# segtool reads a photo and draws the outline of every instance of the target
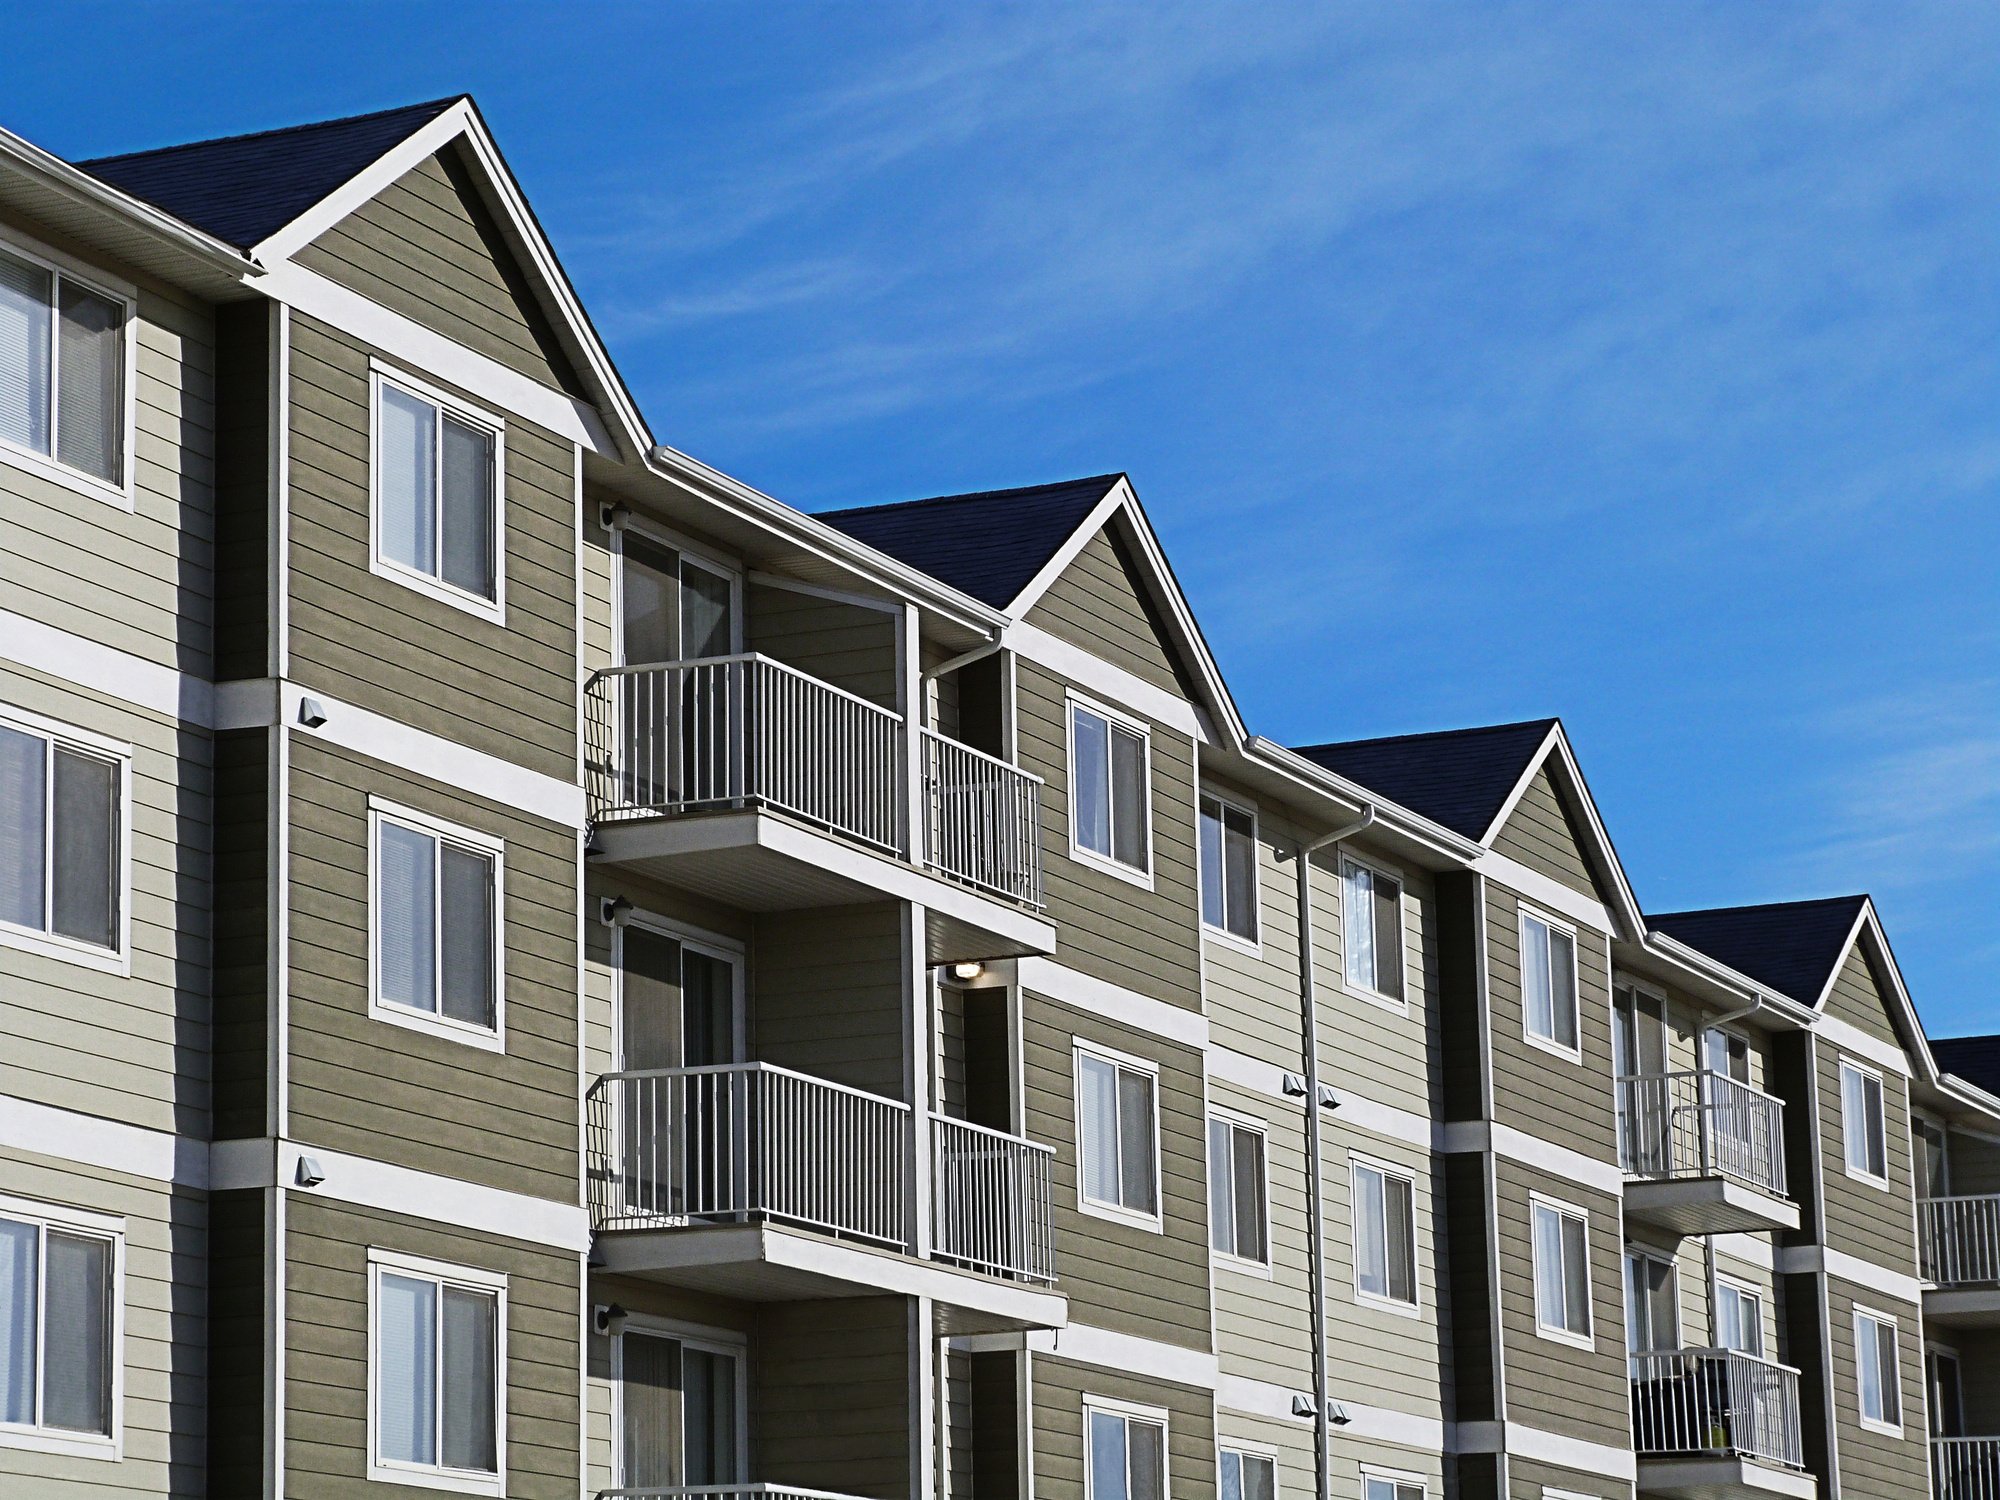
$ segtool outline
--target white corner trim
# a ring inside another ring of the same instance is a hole
[[[1153,1377],[1181,1385],[1213,1391],[1220,1381],[1217,1357],[1213,1353],[1072,1322],[1060,1330],[1039,1330],[1028,1333],[1027,1344],[1029,1350],[1125,1373],[1141,1370]]]
[[[1885,1071],[1907,1079],[1913,1075],[1909,1060],[1901,1048],[1872,1036],[1847,1021],[1830,1015],[1822,1014],[1813,1029],[1832,1045]]]
[[[1469,868],[1535,905],[1546,908],[1552,913],[1591,928],[1600,934],[1611,934],[1616,930],[1612,915],[1605,905],[1503,854],[1488,850],[1473,861]]]
[[[210,1149],[207,1141],[72,1111],[11,1096],[0,1096],[0,1146],[182,1187],[204,1188],[210,1185]]]
[[[1017,960],[1017,983],[1026,990],[1181,1045],[1205,1051],[1209,1044],[1209,1023],[1200,1013],[1167,1003],[1084,974],[1045,958],[1030,956]]]
[[[1037,627],[1018,620],[1004,628],[1001,644],[1024,658],[1127,711],[1200,740],[1207,739],[1199,714],[1190,702]]]

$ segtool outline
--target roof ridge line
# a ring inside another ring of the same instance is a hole
[[[471,98],[471,94],[462,92],[455,95],[320,120],[300,122],[292,125],[204,138],[79,160],[72,164],[87,171],[96,166],[125,161],[140,157],[157,156],[172,152],[265,138],[325,127],[352,124],[396,114],[436,106],[439,113],[452,105]]]
[[[1871,899],[1866,892],[1820,897],[1750,903],[1673,911],[1644,912],[1648,922],[1669,918],[1769,911],[1865,902]]]
[[[1463,726],[1455,729],[1405,732],[1401,734],[1303,744],[1290,747],[1296,754],[1310,751],[1441,738],[1535,727],[1545,729],[1560,722],[1558,715],[1496,724]]]
[[[1125,477],[1126,470],[1109,473],[1079,476],[1069,479],[979,491],[921,497],[900,501],[857,505],[810,513],[817,518],[864,513],[878,513],[926,505],[993,498],[1092,483],[1101,480],[1109,484]]]

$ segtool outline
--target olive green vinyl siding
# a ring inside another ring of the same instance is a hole
[[[1400,1008],[1346,984],[1341,920],[1329,920],[1325,908],[1330,901],[1338,918],[1342,887],[1339,857],[1329,852],[1315,856],[1312,873],[1315,903],[1315,994],[1321,1034],[1321,1074],[1339,1089],[1421,1116],[1433,1113],[1436,1087],[1431,1074],[1431,1040],[1439,1031],[1435,906],[1430,874],[1419,868],[1397,865],[1356,846],[1351,852],[1403,881],[1402,922],[1405,998]]]
[[[266,1438],[267,1353],[271,1343],[264,1292],[272,1271],[267,1223],[274,1190],[244,1189],[213,1193],[209,1205],[210,1283],[208,1313],[207,1387],[208,1396],[207,1455],[208,1494],[217,1497],[255,1495],[262,1484]]]
[[[2000,1341],[1994,1338],[1991,1330],[1932,1328],[1927,1330],[1927,1341],[1953,1351],[1960,1361],[1963,1431],[1968,1435],[2000,1435]]]
[[[1831,1456],[1829,1441],[1826,1330],[1822,1323],[1823,1299],[1819,1276],[1811,1273],[1781,1275],[1781,1325],[1785,1334],[1779,1351],[1783,1360],[1799,1370],[1799,1382],[1804,1467],[1818,1477],[1822,1493],[1828,1493]]]
[[[1827,1279],[1827,1306],[1842,1500],[1900,1500],[1924,1494],[1928,1472],[1927,1423],[1923,1369],[1923,1345],[1918,1308],[1838,1278]],[[1902,1421],[1900,1435],[1889,1435],[1861,1425],[1854,1314],[1856,1306],[1896,1320]]]
[[[1454,1416],[1459,1421],[1499,1420],[1500,1413],[1495,1376],[1497,1364],[1495,1292],[1489,1270],[1493,1209],[1489,1180],[1490,1158],[1481,1153],[1457,1153],[1439,1158],[1446,1202],[1443,1215],[1449,1290],[1448,1307]]]
[[[1899,1073],[1882,1073],[1888,1178],[1886,1185],[1852,1174],[1846,1165],[1841,1063],[1848,1056],[1822,1040],[1817,1051],[1823,1191],[1823,1243],[1904,1275],[1915,1273],[1915,1221],[1907,1082]]]
[[[1612,1060],[1608,952],[1604,936],[1585,927],[1576,927],[1579,1061],[1573,1061],[1527,1041],[1521,985],[1520,912],[1524,903],[1503,886],[1486,883],[1486,942],[1495,1121],[1604,1161],[1616,1161],[1615,1105],[1611,1083]]]
[[[911,1423],[912,1303],[896,1296],[770,1303],[759,1310],[752,1338],[750,1381],[752,1477],[763,1483],[800,1486],[877,1500],[902,1500],[910,1491],[912,1441]]]
[[[1096,534],[1028,612],[1025,620],[1169,692],[1195,697],[1177,665],[1157,615],[1139,586],[1129,547],[1107,528]]]
[[[963,1120],[967,1115],[966,991],[954,986],[939,986],[936,1019],[936,1074],[940,1112]]]
[[[546,385],[581,394],[580,385],[455,147],[448,147],[406,174],[294,255],[298,263]]]
[[[1335,1428],[1330,1466],[1333,1495],[1339,1500],[1360,1500],[1365,1475],[1409,1475],[1425,1485],[1425,1494],[1433,1500],[1441,1500],[1449,1493],[1452,1500],[1458,1500],[1457,1492],[1443,1489],[1445,1457],[1440,1453],[1402,1447],[1388,1442],[1350,1436],[1352,1429]],[[1299,1436],[1306,1438],[1310,1455],[1310,1428],[1307,1424]],[[1296,1495],[1311,1496],[1311,1488],[1292,1491]]]
[[[1602,1472],[1570,1469],[1516,1455],[1509,1455],[1507,1466],[1510,1500],[1544,1500],[1550,1490],[1576,1495],[1587,1495],[1596,1500],[1628,1500],[1636,1493],[1632,1484],[1609,1477]]]
[[[1501,1457],[1495,1454],[1463,1454],[1447,1459],[1448,1488],[1446,1493],[1455,1500],[1504,1500],[1501,1491]]]
[[[1622,1304],[1622,1249],[1619,1199],[1591,1191],[1578,1183],[1502,1158],[1496,1164],[1501,1309],[1508,1421],[1618,1447],[1629,1441],[1630,1399]],[[1538,1333],[1534,1292],[1531,1193],[1582,1209],[1589,1215],[1587,1241],[1591,1276],[1592,1346],[1589,1350]]]
[[[1310,1497],[1315,1494],[1316,1474],[1313,1429],[1310,1419],[1282,1420],[1230,1410],[1219,1396],[1215,1416],[1218,1450],[1235,1447],[1275,1457],[1278,1493],[1282,1497]],[[1332,1492],[1344,1500],[1359,1495],[1359,1451],[1372,1446],[1349,1438],[1343,1433],[1336,1463],[1348,1473],[1337,1473]],[[1431,1497],[1441,1497],[1441,1492],[1433,1485]]]
[[[1207,1391],[1110,1370],[1038,1352],[1031,1356],[1033,1411],[1033,1491],[1038,1500],[1083,1500],[1085,1463],[1084,1397],[1165,1409],[1167,1422],[1166,1492],[1177,1500],[1216,1495],[1216,1453],[1213,1396]]]
[[[577,707],[574,448],[524,420],[505,412],[505,623],[486,620],[370,570],[370,351],[366,346],[316,320],[295,314],[291,323],[291,397],[290,643],[292,676],[335,697],[549,775],[575,779]]]
[[[898,624],[894,614],[838,602],[786,589],[753,583],[746,589],[744,645],[893,712],[898,706]]]
[[[1583,840],[1578,823],[1555,792],[1545,763],[1535,775],[1491,843],[1494,850],[1585,895],[1602,899],[1582,852]]]
[[[617,561],[611,547],[611,535],[602,524],[602,507],[616,502],[616,498],[586,484],[581,517],[582,639],[582,669],[586,674],[614,665],[614,573]]]
[[[2000,1141],[1951,1128],[1947,1141],[1947,1167],[1949,1191],[1953,1195],[1980,1195],[2000,1193]],[[1990,1128],[1982,1121],[1981,1130]]]
[[[1213,1042],[1232,1050],[1291,1067],[1299,1066],[1303,1049],[1300,987],[1297,871],[1298,827],[1279,811],[1226,784],[1204,777],[1201,790],[1256,812],[1257,822],[1258,945],[1254,953],[1212,928],[1203,927],[1203,987]],[[1337,904],[1331,888],[1336,877],[1326,869],[1315,867],[1315,941],[1324,941],[1337,920]]]
[[[1021,1388],[1021,1352],[991,1351],[969,1355],[967,1413],[971,1422],[971,1490],[954,1490],[955,1494],[969,1494],[977,1500],[1019,1500],[1026,1495],[1022,1470],[1020,1441],[1023,1419]]]
[[[1056,961],[1090,975],[1192,1010],[1201,1006],[1193,748],[1191,739],[1156,723],[1151,730],[1151,815],[1153,883],[1149,890],[1071,856],[1067,706],[1063,681],[1025,659],[1017,665],[1019,764],[1044,779],[1041,807],[1047,915],[1058,924]]]
[[[576,1500],[581,1439],[581,1256],[293,1192],[287,1195],[285,1373],[286,1494],[299,1500],[334,1500],[341,1496],[424,1496],[436,1491],[367,1480],[368,1251],[372,1247],[506,1275],[506,1491],[511,1500]]]
[[[130,976],[0,944],[0,1094],[154,1128],[205,1137],[209,1120],[210,941],[208,920],[213,804],[212,750],[207,734],[99,693],[0,662],[0,702],[131,747]]]
[[[271,585],[271,405],[273,304],[258,299],[223,305],[216,312],[215,555],[215,674],[218,679],[258,677],[268,675]]]
[[[1296,1389],[1311,1388],[1310,1317],[1310,1246],[1308,1226],[1308,1184],[1303,1114],[1295,1100],[1269,1098],[1220,1079],[1210,1079],[1210,1113],[1257,1124],[1265,1133],[1269,1265],[1256,1268],[1226,1257],[1216,1257],[1210,1274],[1214,1289],[1216,1345],[1223,1372]],[[1346,1296],[1329,1256],[1329,1296],[1337,1303]],[[1365,1352],[1340,1348],[1343,1359],[1351,1353],[1366,1358]]]
[[[938,1399],[943,1415],[943,1451],[939,1459],[944,1493],[953,1496],[969,1496],[973,1494],[974,1453],[973,1448],[972,1355],[965,1351],[948,1347],[940,1351],[937,1363]]]
[[[901,949],[902,906],[885,902],[862,906],[760,914],[752,953],[751,1004],[753,1048],[755,1058],[894,1099],[904,1099],[905,1015]]]
[[[430,1172],[572,1203],[578,1193],[576,834],[300,735],[293,739],[290,1036],[290,1132],[301,1140]],[[369,1016],[368,799],[371,793],[504,840],[504,1055]]]
[[[271,741],[276,731],[261,729],[221,732],[215,741],[213,1052],[212,1056],[214,1135],[219,1139],[267,1134],[272,979],[270,927]]]
[[[1069,1297],[1071,1321],[1198,1349],[1210,1348],[1203,1060],[1199,1052],[1028,992],[1023,999],[1027,1137],[1056,1149],[1051,1176],[1059,1290]],[[1160,1196],[1164,1230],[1158,1232],[1084,1213],[1079,1205],[1074,1043],[1077,1038],[1159,1064]]]
[[[6,584],[1,607],[153,663],[205,677],[212,671],[214,574],[215,332],[210,310],[188,297],[25,220],[0,214],[0,223],[20,230],[25,249],[54,249],[137,287],[135,415],[133,511],[17,466],[0,454],[0,578]]]
[[[0,1194],[54,1206],[66,1205],[125,1219],[123,1456],[118,1462],[28,1452],[0,1444],[0,1495],[88,1495],[108,1500],[169,1495],[193,1500],[208,1493],[203,1474],[207,1442],[204,1379],[209,1267],[208,1206],[202,1193],[66,1160],[0,1149]]]
[[[1891,992],[1880,983],[1858,942],[1849,951],[1832,985],[1826,1004],[1826,1014],[1855,1026],[1877,1040],[1899,1048],[1903,1046],[1903,1039],[1891,1018],[1887,996]]]

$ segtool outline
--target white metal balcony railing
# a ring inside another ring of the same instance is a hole
[[[855,1500],[850,1496],[797,1486],[762,1483],[664,1487],[618,1488],[598,1491],[594,1500],[712,1500],[748,1500],[752,1497],[762,1497],[766,1500]]]
[[[1041,778],[928,729],[923,732],[925,788],[925,862],[942,873],[1030,906],[1041,906],[1040,817]]]
[[[1705,1071],[1622,1076],[1615,1081],[1622,1168],[1644,1178],[1670,1179],[1724,1175],[1777,1197],[1787,1196],[1782,1101],[1724,1075]]]
[[[2000,1194],[1923,1198],[1918,1203],[1921,1270],[1925,1279],[1940,1287],[2000,1283]]]
[[[1803,1466],[1798,1370],[1734,1351],[1714,1349],[1685,1349],[1641,1352],[1630,1355],[1635,1449],[1642,1456],[1707,1454],[1739,1456],[1794,1468]]]
[[[2000,1500],[2000,1437],[1983,1436],[1979,1437],[1933,1438],[1931,1444],[1935,1500]]]
[[[1044,1283],[1055,1278],[1051,1186],[1052,1148],[959,1119],[932,1117],[934,1235],[936,1255],[989,1274]]]

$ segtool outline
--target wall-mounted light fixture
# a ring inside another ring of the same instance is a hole
[[[600,507],[600,519],[603,529],[614,532],[622,529],[629,521],[632,515],[631,507],[621,501]]]
[[[962,982],[970,982],[979,978],[984,973],[984,965],[977,961],[953,963],[950,967],[950,973],[953,978]]]
[[[601,901],[600,912],[601,922],[608,927],[620,926],[634,909],[634,903],[627,897],[620,895],[612,898],[606,898]]]
[[[623,1321],[630,1314],[623,1306],[614,1302],[610,1304],[599,1304],[593,1310],[593,1329],[600,1335],[609,1333],[614,1323]]]

